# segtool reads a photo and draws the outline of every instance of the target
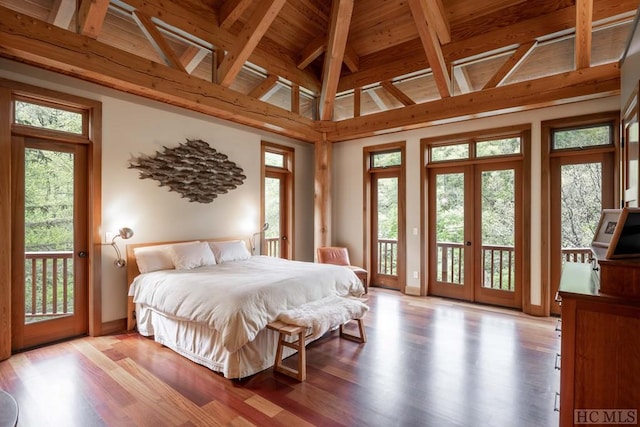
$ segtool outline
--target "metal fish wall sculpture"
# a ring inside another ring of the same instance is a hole
[[[128,169],[140,169],[139,179],[149,178],[158,181],[160,186],[169,187],[169,191],[175,191],[191,202],[210,203],[217,198],[219,194],[224,194],[242,184],[246,177],[243,173],[243,169],[239,167],[233,162],[228,160],[228,156],[215,150],[205,141],[198,139],[188,140],[174,148],[163,147],[163,152],[156,151],[155,155],[151,156],[142,155],[131,160]]]

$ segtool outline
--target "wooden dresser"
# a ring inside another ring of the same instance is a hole
[[[640,294],[632,295],[640,286],[640,258],[621,260],[601,260],[594,264],[565,263],[559,290],[562,314],[560,385],[560,426],[574,426],[574,410],[581,410],[578,416],[590,416],[592,421],[602,416],[603,412],[593,410],[634,409],[640,414]],[[609,412],[609,417],[618,417],[619,421],[630,420],[627,411]],[[632,425],[640,425],[640,420],[636,418]],[[605,289],[614,293],[604,294]]]

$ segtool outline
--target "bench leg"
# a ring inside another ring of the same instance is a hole
[[[339,326],[340,337],[357,342],[361,343],[365,343],[367,341],[366,334],[364,326],[363,319],[359,318],[360,319],[351,319],[357,322],[359,331],[359,336],[345,332],[344,329],[344,324]]]
[[[305,343],[306,333],[306,329],[299,332],[297,341],[292,343],[286,342],[286,334],[282,332],[279,333],[279,337],[275,360],[274,367],[274,371],[284,374],[300,381],[306,381],[306,347]],[[288,367],[283,365],[282,362],[283,347],[286,347],[284,346],[298,350],[298,366],[297,370]]]

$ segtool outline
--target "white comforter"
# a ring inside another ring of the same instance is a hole
[[[362,295],[364,291],[362,284],[351,270],[340,266],[292,261],[263,256],[255,256],[248,260],[232,262],[189,270],[163,270],[139,275],[132,283],[129,292],[134,301],[172,318],[206,324],[220,333],[225,348],[230,352],[234,352],[253,339],[271,321],[275,320],[281,312],[330,295]]]

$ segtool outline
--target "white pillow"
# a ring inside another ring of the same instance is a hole
[[[134,248],[134,253],[140,273],[146,273],[161,270],[173,269],[174,266],[165,244],[160,246],[155,246]]]
[[[183,243],[177,243],[172,245],[168,244],[159,245],[134,248],[134,253],[140,273],[146,273],[161,270],[167,270],[175,268],[169,249],[172,246],[182,245],[194,243],[195,242],[185,242]]]
[[[171,258],[176,269],[181,270],[191,269],[203,266],[212,265],[216,265],[216,260],[212,251],[206,242],[195,242],[188,244],[171,245],[169,251]]]
[[[244,241],[240,240],[235,241],[213,242],[208,242],[215,256],[216,261],[220,263],[250,259],[251,255]]]

